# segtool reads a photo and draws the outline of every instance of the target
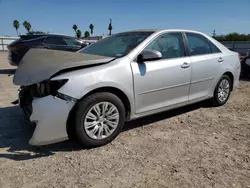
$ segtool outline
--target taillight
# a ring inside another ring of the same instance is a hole
[[[23,49],[23,46],[19,44],[13,46],[9,46],[9,49],[13,51],[17,51],[21,49],[22,47]]]

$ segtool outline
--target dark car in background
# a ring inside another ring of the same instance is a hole
[[[246,54],[248,55],[242,59],[241,62],[241,77],[243,77],[250,78],[250,54]]]
[[[75,52],[87,46],[87,45],[83,43],[79,40],[73,37],[61,35],[49,34],[43,34],[39,35],[23,35],[17,40],[8,45],[9,54],[8,57],[9,63],[14,66],[18,66],[19,63],[28,50],[32,48],[40,48],[58,50]]]

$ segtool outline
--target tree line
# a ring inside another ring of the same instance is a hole
[[[225,35],[218,35],[212,37],[219,41],[250,41],[250,34],[242,34],[235,32],[234,33],[230,33]]]
[[[77,25],[75,24],[74,23],[73,27],[72,27],[75,32],[75,34],[76,38],[80,38],[82,35],[82,34],[81,30],[79,30]],[[89,31],[85,31],[84,33],[84,37],[90,37],[90,34],[93,35],[94,27],[94,25],[92,24],[89,25],[90,33]]]
[[[24,21],[22,24],[25,29],[26,29],[28,35],[29,34],[43,34],[47,32],[39,31],[31,31],[31,25],[28,21]],[[87,29],[84,33],[84,37],[90,37],[90,35],[93,35],[94,29],[94,25],[92,24],[89,25],[90,33]],[[74,23],[73,27],[72,27],[75,32],[75,37],[79,38],[83,35],[82,34],[81,30],[79,30],[77,25],[75,24]],[[20,28],[20,24],[18,20],[14,20],[13,22],[13,26],[16,30],[17,36],[19,36],[18,29]],[[112,29],[113,29],[111,21],[111,20],[110,18],[110,22],[108,26],[109,34],[110,36],[112,33]]]
[[[215,35],[215,31],[214,30],[213,37],[213,38],[219,41],[250,41],[250,34],[242,34],[235,32],[224,35]],[[28,21],[24,21],[22,24],[25,29],[26,29],[28,35],[29,34],[42,34],[46,32],[41,31],[31,31],[31,25]],[[91,34],[92,36],[94,31],[94,26],[95,25],[91,24],[89,26],[90,33],[87,29],[84,33],[83,36],[87,38],[88,36],[89,38]],[[82,33],[81,31],[75,23],[72,28],[75,32],[75,37],[79,38],[82,37]],[[19,35],[18,32],[20,25],[18,20],[14,20],[13,22],[13,26],[16,30],[18,36]],[[109,34],[110,36],[112,33],[112,31],[113,27],[110,18],[110,22],[108,26]]]

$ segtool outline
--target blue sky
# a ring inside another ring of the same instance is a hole
[[[117,33],[126,30],[149,28],[174,28],[198,30],[210,35],[215,28],[217,34],[224,34],[231,32],[250,33],[250,0],[125,0],[36,0],[0,0],[0,35],[15,36],[16,32],[12,24],[16,18],[21,23],[26,20],[30,22],[33,30],[40,30],[53,33],[57,33],[71,35],[75,35],[71,25],[77,24],[80,30],[84,31],[88,29],[90,23],[94,24],[94,34],[100,35],[108,33],[108,29],[109,18],[112,18],[113,26],[113,32]],[[23,35],[25,32],[24,28],[20,26],[20,31]]]

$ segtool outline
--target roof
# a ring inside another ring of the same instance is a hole
[[[181,32],[187,32],[200,33],[200,32],[192,30],[177,29],[137,29],[139,30],[134,30],[122,32],[122,33],[131,32],[160,32],[167,31],[172,32],[170,31]]]
[[[74,37],[66,35],[60,34],[29,34],[27,35],[20,35],[20,37],[27,36],[35,36],[39,37],[46,36],[58,36],[69,37],[74,38]]]

